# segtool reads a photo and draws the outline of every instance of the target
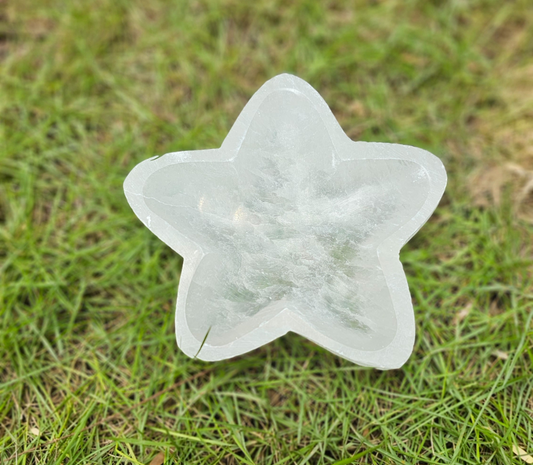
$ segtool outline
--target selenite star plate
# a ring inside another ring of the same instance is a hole
[[[423,149],[398,144],[354,142],[346,136],[324,100],[306,81],[284,73],[266,82],[248,102],[220,148],[172,153],[140,162],[123,183],[127,199],[138,218],[158,237],[184,258],[176,309],[176,338],[179,346],[187,355],[213,361],[241,355],[292,331],[353,362],[382,369],[396,368],[404,364],[413,350],[415,323],[410,294],[399,256],[400,248],[420,229],[437,206],[446,186],[446,172],[440,160]]]

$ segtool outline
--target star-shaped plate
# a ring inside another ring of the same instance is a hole
[[[284,73],[266,82],[250,99],[219,149],[174,152],[139,163],[123,183],[127,199],[138,218],[159,238],[184,258],[176,309],[176,334],[178,345],[187,354],[205,360],[219,360],[243,354],[292,331],[353,362],[382,369],[399,368],[413,351],[415,324],[410,294],[399,256],[400,248],[420,229],[437,206],[446,186],[446,172],[440,160],[423,149],[396,144],[355,142],[348,138],[323,99],[306,81]]]

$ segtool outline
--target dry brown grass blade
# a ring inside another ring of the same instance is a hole
[[[164,465],[165,455],[163,452],[159,452],[150,462],[149,465]]]
[[[525,462],[529,464],[533,464],[533,457],[524,450],[518,446],[513,445],[512,450],[513,448],[513,453],[523,460]]]

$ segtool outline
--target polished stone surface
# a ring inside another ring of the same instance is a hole
[[[446,172],[440,160],[422,149],[394,144],[354,142],[346,136],[323,99],[307,82],[285,73],[266,82],[244,108],[220,149],[173,153],[144,161],[134,168],[124,183],[126,196],[135,213],[149,229],[184,258],[176,312],[176,332],[178,344],[188,355],[207,360],[220,360],[247,352],[293,330],[331,351],[358,364],[386,369],[401,366],[412,352],[415,328],[411,299],[398,250],[415,234],[436,208],[446,185]]]

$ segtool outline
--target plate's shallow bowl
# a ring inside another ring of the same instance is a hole
[[[358,364],[386,369],[402,366],[412,352],[415,332],[413,309],[405,275],[399,260],[399,249],[419,230],[435,209],[446,187],[446,172],[440,160],[425,150],[397,144],[354,142],[346,136],[323,99],[307,82],[285,73],[265,83],[244,108],[220,149],[172,153],[142,162],[133,169],[124,183],[125,194],[135,213],[150,230],[184,258],[176,311],[176,334],[179,347],[189,355],[206,360],[220,360],[250,351],[292,330]]]

